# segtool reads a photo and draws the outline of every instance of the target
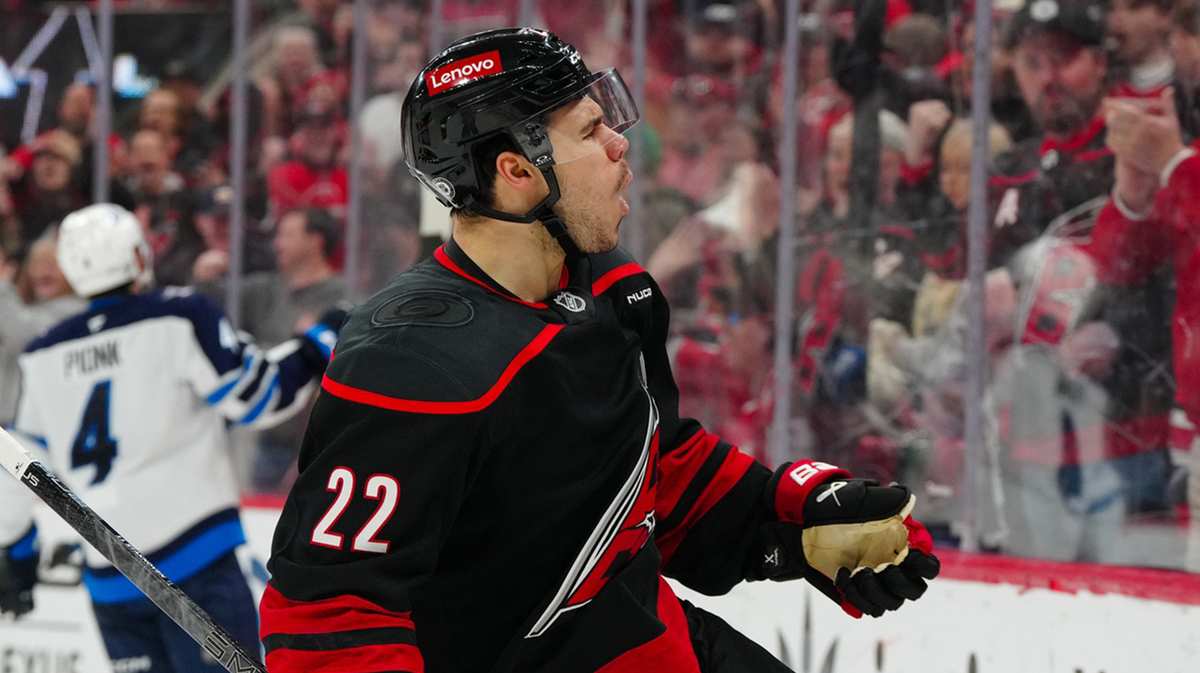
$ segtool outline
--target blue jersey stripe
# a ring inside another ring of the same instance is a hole
[[[247,425],[254,422],[266,409],[279,388],[280,381],[280,377],[277,372],[272,378],[270,383],[259,401],[254,408],[243,417],[240,422]]]
[[[206,402],[211,406],[218,404],[234,389],[244,380],[246,375],[253,363],[253,358],[248,358],[244,363],[240,375],[232,378],[228,383],[212,393],[206,398]]]
[[[220,523],[195,537],[186,544],[156,562],[156,567],[173,582],[178,583],[190,578],[245,542],[245,536],[239,519]],[[85,568],[82,578],[94,602],[104,604],[123,602],[142,598],[143,594],[134,584],[122,575],[108,576],[103,571],[99,573]]]

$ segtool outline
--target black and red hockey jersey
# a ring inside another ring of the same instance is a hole
[[[763,577],[760,533],[775,521],[772,472],[677,413],[677,392],[667,360],[668,308],[652,278],[621,251],[592,256],[564,272],[560,289],[543,303],[522,302],[490,279],[451,241],[351,314],[313,411],[300,458],[301,472],[282,513],[269,566],[273,577],[261,603],[262,634],[271,673],[339,671],[542,672],[700,671],[683,608],[663,578],[664,574],[706,593],[722,593],[743,579]]]

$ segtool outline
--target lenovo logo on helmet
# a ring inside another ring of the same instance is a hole
[[[435,95],[485,76],[499,73],[503,71],[498,50],[489,52],[450,63],[435,70],[427,75],[427,86],[429,95]]]

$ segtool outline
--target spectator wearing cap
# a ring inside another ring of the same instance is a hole
[[[948,53],[947,38],[942,22],[926,14],[914,13],[906,16],[885,29],[883,36],[883,50],[881,54],[881,64],[897,76],[884,78],[882,82],[885,90],[884,106],[902,116],[906,113],[911,105],[922,100],[935,99],[944,100],[948,99],[949,87],[945,72],[939,69]]]
[[[1002,47],[1011,54],[1017,86],[1040,132],[1015,144],[1012,149],[996,158],[990,185],[989,269],[1008,263],[1017,250],[1039,236],[1054,217],[1108,192],[1112,184],[1113,161],[1104,144],[1104,121],[1099,111],[1108,89],[1108,66],[1103,44],[1106,29],[1102,4],[1091,0],[1033,0],[1012,16],[1002,32]],[[965,242],[963,222],[948,222],[922,229],[918,239],[928,266],[940,275],[958,277],[965,273]]]
[[[1194,138],[1200,135],[1200,101],[1196,95],[1195,84],[1187,85],[1178,74],[1170,43],[1175,16],[1174,0],[1111,0],[1107,17],[1108,36],[1113,44],[1116,57],[1116,79],[1111,94],[1115,97],[1140,98],[1159,98],[1169,86],[1175,89],[1179,115],[1186,139]]]
[[[679,64],[680,72],[698,73],[717,77],[743,86],[760,72],[763,64],[761,45],[764,31],[762,13],[751,3],[707,0],[695,3],[684,13],[684,62]]]
[[[229,184],[221,184],[203,189],[196,194],[193,217],[195,228],[203,244],[201,252],[194,259],[188,284],[203,286],[222,281],[228,271],[230,258],[230,217],[235,193]],[[243,241],[242,270],[246,274],[275,270],[274,254],[270,245],[270,238],[261,224],[265,205],[256,204],[253,199],[247,199],[244,217],[246,224]]]
[[[80,171],[80,190],[89,195],[93,161],[93,124],[95,104],[94,92],[91,85],[77,82],[69,85],[63,92],[57,111],[58,124],[53,130],[65,131],[75,137],[81,148]],[[16,148],[4,163],[2,173],[10,180],[18,180],[32,167],[33,155],[32,144],[26,144]],[[118,173],[125,154],[125,144],[123,138],[115,132],[110,132],[108,143],[110,170],[113,174]]]
[[[81,156],[81,149],[75,137],[60,128],[37,136],[31,147],[32,157],[31,168],[26,178],[17,185],[13,195],[21,225],[21,241],[25,244],[32,242],[67,214],[86,204],[86,197],[79,191],[75,179]]]

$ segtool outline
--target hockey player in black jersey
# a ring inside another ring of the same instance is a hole
[[[722,593],[744,580],[807,578],[854,616],[882,614],[920,596],[939,569],[927,532],[908,516],[913,500],[907,488],[857,480],[833,465],[804,460],[771,471],[677,412],[677,393],[666,354],[668,307],[653,279],[617,246],[617,226],[629,209],[622,195],[630,180],[624,132],[639,116],[617,71],[590,72],[575,49],[545,31],[522,28],[484,32],[456,42],[433,59],[407,94],[401,126],[408,168],[454,212],[454,238],[350,314],[313,411],[300,458],[301,472],[288,498],[273,542],[270,583],[259,608],[267,666],[271,673],[349,671],[576,673],[786,671],[779,661],[716,617],[676,598],[664,576],[706,593]]]

